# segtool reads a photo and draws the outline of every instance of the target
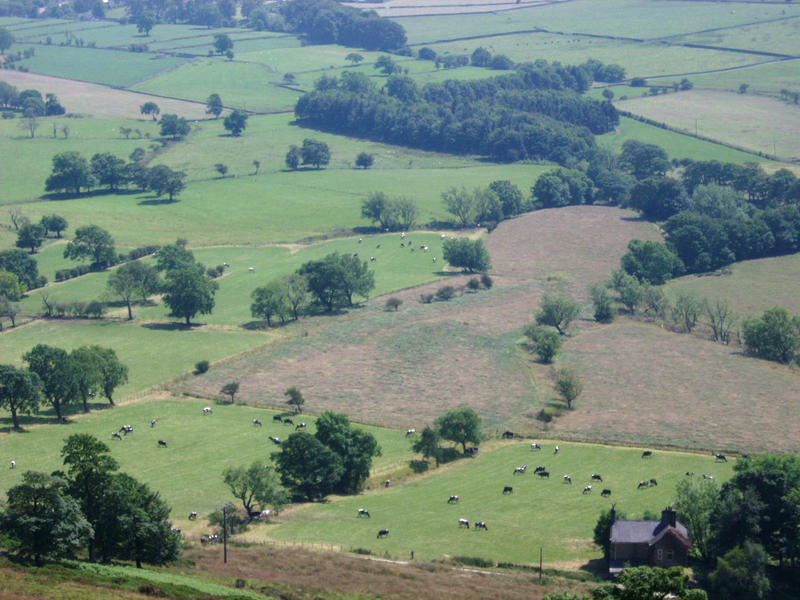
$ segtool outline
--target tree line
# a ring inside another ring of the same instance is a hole
[[[513,74],[476,81],[448,81],[419,87],[410,77],[395,74],[389,77],[382,92],[363,74],[347,72],[339,79],[327,76],[319,79],[314,90],[299,98],[294,110],[297,118],[316,128],[408,146],[447,152],[483,154],[500,161],[528,159],[545,159],[564,164],[590,158],[597,149],[592,133],[608,132],[618,123],[618,116],[609,101],[602,102],[581,96],[591,81],[588,71],[578,67],[567,67],[538,61],[518,66]]]
[[[27,89],[20,91],[14,86],[4,81],[0,81],[0,107],[8,109],[16,109],[22,112],[24,117],[55,116],[60,115],[66,112],[55,94],[49,93],[43,98],[40,91],[33,89]]]
[[[118,462],[112,457],[108,446],[90,434],[74,434],[67,438],[61,452],[65,471],[57,471],[49,475],[43,472],[25,471],[22,482],[8,490],[6,503],[0,517],[3,546],[40,567],[45,561],[74,556],[77,551],[86,550],[89,561],[133,560],[140,569],[143,563],[158,565],[176,560],[181,554],[180,533],[172,529],[169,519],[170,508],[155,491],[127,474],[118,471]]]

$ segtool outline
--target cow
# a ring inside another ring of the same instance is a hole
[[[370,257],[370,262],[375,262],[376,260],[377,259],[373,256]]]
[[[387,488],[391,486],[391,481],[390,479],[386,479],[384,483],[384,487]]]
[[[253,419],[252,423],[253,423],[254,426],[262,426],[262,424],[261,420],[257,419]]]
[[[513,439],[515,436],[514,432],[510,431],[511,430],[507,430],[503,432],[502,437],[504,439]]]
[[[594,481],[598,481],[602,482],[603,481],[601,475],[594,473],[591,475],[591,479]]]
[[[541,447],[538,443],[534,442],[535,443],[531,443],[531,450],[540,450],[541,448]]]
[[[282,420],[283,424],[287,424],[294,425],[294,423],[292,419],[287,417]]]
[[[10,463],[10,468],[13,469],[16,467],[16,463],[15,460],[11,460]]]
[[[162,447],[167,448],[167,444],[166,441],[162,440],[158,440],[158,447]]]
[[[703,479],[713,480],[714,478],[712,475],[704,474],[702,476]]]
[[[603,489],[601,492],[601,497],[607,497],[611,495],[611,490],[609,489]]]
[[[370,514],[368,510],[363,508],[359,508],[357,512],[357,516],[359,517],[364,516],[370,518]]]
[[[659,485],[658,484],[656,479],[655,478],[651,478],[649,481],[650,485],[655,486]]]
[[[123,440],[122,439],[122,437],[119,432],[112,432],[111,437],[113,439]]]
[[[380,529],[378,533],[377,538],[383,538],[389,535],[389,530],[387,529]]]
[[[281,444],[281,440],[278,438],[274,436],[269,436],[270,442],[271,440],[274,444],[279,445]]]
[[[588,485],[586,486],[585,486],[582,492],[584,494],[591,493],[592,489],[592,485]]]
[[[540,472],[547,470],[545,466],[538,466],[534,469],[534,473],[537,474]]]
[[[653,456],[653,452],[649,450],[646,450],[642,452],[641,458],[650,458]]]
[[[504,486],[502,494],[508,494],[513,493],[513,487],[511,486]]]
[[[197,512],[193,511],[192,511],[189,516],[188,519],[191,520],[196,520],[197,516]]]
[[[466,519],[462,519],[464,518],[460,519],[459,518],[458,523],[459,527],[466,527],[468,530],[469,528],[469,521]]]
[[[475,530],[482,529],[488,532],[488,528],[485,522],[481,521],[479,521],[474,523],[474,528]]]
[[[273,418],[273,422],[282,422],[283,418],[279,415],[274,415]]]
[[[513,473],[514,475],[518,474],[522,474],[526,473],[527,465],[523,465],[515,468]]]
[[[212,412],[213,412],[211,407],[204,407],[203,410],[203,414],[206,415],[212,414]]]
[[[295,430],[303,429],[306,428],[306,424],[305,422],[301,422],[296,425]]]
[[[447,501],[448,504],[454,503],[458,503],[459,501],[459,496],[457,495],[450,495],[449,499]]]
[[[154,428],[156,423],[156,419],[151,419],[150,424],[151,428]]]
[[[120,428],[119,432],[121,432],[125,434],[126,435],[133,432],[133,426],[129,425],[124,425]]]
[[[541,478],[549,478],[550,473],[548,471],[544,470],[540,471],[536,474]]]
[[[554,449],[554,455],[558,454],[558,453],[560,449],[558,445],[556,445]]]
[[[252,266],[248,268],[249,273],[251,273],[251,274],[255,272],[255,267]]]
[[[474,455],[478,453],[479,449],[477,446],[471,446],[466,449],[466,453],[474,457]]]
[[[650,483],[649,481],[643,480],[638,483],[637,489],[645,488],[649,487]]]
[[[694,472],[688,471],[686,473],[685,471],[685,476],[690,476],[688,477],[694,476]]]
[[[713,456],[715,456],[715,460],[721,462],[727,462],[727,459],[725,455],[723,454],[717,453]]]
[[[416,434],[416,429],[412,428],[406,431],[406,437],[412,436],[412,435]]]
[[[567,483],[571,484],[572,483],[571,478],[569,475],[564,475],[563,478],[564,482]]]

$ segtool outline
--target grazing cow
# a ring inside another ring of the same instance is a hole
[[[256,426],[262,426],[262,423],[260,419],[253,419],[253,425]]]
[[[588,485],[586,486],[585,486],[582,492],[584,494],[591,493],[592,489],[592,485]]]
[[[540,450],[541,448],[541,447],[538,443],[534,442],[535,443],[531,443],[531,450]]]
[[[603,489],[601,492],[601,497],[607,497],[611,495],[611,490],[609,489]]]
[[[364,516],[370,518],[370,515],[368,510],[363,508],[359,508],[357,514],[358,517]]]
[[[10,468],[13,469],[16,467],[16,463],[15,460],[11,460],[10,463]]]
[[[554,449],[554,455],[558,453],[560,449],[558,445],[556,445]]]
[[[602,482],[603,481],[601,475],[593,473],[590,478],[594,481],[598,481]]]
[[[440,236],[441,239],[445,239],[446,238],[446,234],[442,233]]]
[[[292,419],[287,417],[282,420],[283,424],[288,424],[292,425],[294,424]]]
[[[387,488],[391,486],[391,481],[390,479],[386,479],[384,483],[384,487]]]
[[[273,418],[273,422],[282,422],[282,417],[279,415],[274,415]]]
[[[686,473],[685,471],[685,476],[694,476],[694,472],[687,471]]]
[[[389,530],[387,529],[380,529],[378,533],[377,538],[383,538],[389,535]]]
[[[542,470],[543,471],[540,471],[536,474],[541,478],[549,478],[550,473],[548,471]]]
[[[703,473],[702,478],[705,479],[713,480],[714,478],[712,475],[704,474]]]
[[[155,428],[154,427],[156,423],[156,419],[151,419],[150,424],[151,428]]]
[[[356,252],[354,252],[352,256],[357,258],[358,257],[358,253]]]
[[[508,494],[513,493],[513,487],[511,486],[505,486],[502,493],[504,494]]]
[[[203,410],[203,414],[206,415],[212,414],[212,412],[213,412],[211,407],[204,407]]]
[[[133,426],[129,425],[123,425],[120,429],[119,431],[124,433],[126,435],[133,432]]]
[[[113,439],[115,439],[122,440],[122,436],[117,432],[112,432],[111,437]]]
[[[653,454],[652,451],[648,450],[646,450],[642,452],[641,458],[651,458]]]
[[[474,528],[475,530],[482,529],[488,532],[488,528],[485,522],[481,521],[474,523]]]
[[[197,516],[197,512],[193,511],[192,511],[189,516],[188,519],[191,520],[196,520]]]
[[[507,430],[503,432],[502,437],[504,439],[513,439],[515,435],[512,431],[508,430]]]
[[[524,465],[516,468],[515,468],[513,473],[514,475],[519,474],[523,474],[526,472],[527,466],[528,465]]]
[[[437,257],[433,257],[432,262],[435,263],[437,262]]]
[[[405,248],[405,244],[401,242],[400,246],[401,248]]]
[[[380,249],[381,245],[380,243],[375,246],[377,247],[375,248]]]
[[[301,422],[296,425],[295,430],[304,429],[306,428],[306,424],[305,422]]]
[[[181,529],[177,528],[171,528],[171,531],[174,533],[180,534],[181,533]]]
[[[370,257],[370,262],[375,262],[376,260],[377,259],[373,256]]]
[[[650,483],[649,481],[640,481],[638,484],[637,489],[645,488],[649,487]]]
[[[571,478],[569,475],[564,475],[563,478],[564,482],[567,483],[571,484],[572,483]]]
[[[725,455],[717,453],[716,455],[715,453],[715,460],[718,461],[723,462],[727,462],[727,459]]]
[[[469,528],[469,521],[466,519],[459,519],[458,522],[459,527],[466,527],[468,530]]]
[[[416,429],[412,428],[406,431],[406,437],[412,436],[412,435],[416,434]]]
[[[223,262],[223,266],[224,268],[228,268],[230,267],[229,263],[225,262]]]
[[[166,441],[162,440],[158,440],[158,447],[162,447],[167,448],[167,444]]]
[[[274,436],[269,436],[270,441],[271,441],[277,445],[279,445],[281,444],[281,440],[278,438]]]
[[[477,446],[471,446],[466,449],[466,453],[472,456],[473,456],[478,453],[479,449]]]
[[[659,485],[658,484],[656,479],[655,478],[651,478],[649,481],[650,485],[655,486]]]
[[[447,502],[449,504],[454,503],[458,503],[459,501],[459,496],[457,495],[450,495],[450,496]]]
[[[363,238],[359,238],[358,241],[359,245],[361,242],[362,244]]]
[[[248,270],[250,273],[254,273],[255,271],[255,267],[252,266],[248,268]]]
[[[538,466],[534,469],[534,473],[537,474],[540,472],[547,470],[545,466]]]

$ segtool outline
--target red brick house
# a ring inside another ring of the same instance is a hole
[[[635,566],[646,565],[666,568],[674,566],[686,566],[691,542],[686,527],[676,519],[676,513],[670,506],[662,510],[661,521],[651,520],[614,520],[611,530],[609,561],[609,572],[614,576],[625,566]]]

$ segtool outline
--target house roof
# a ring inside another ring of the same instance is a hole
[[[619,520],[614,522],[611,529],[611,543],[645,543],[652,545],[661,539],[670,531],[674,532],[685,545],[690,545],[687,528],[678,521],[675,527],[669,526],[657,520],[641,520],[637,521],[627,520]]]

